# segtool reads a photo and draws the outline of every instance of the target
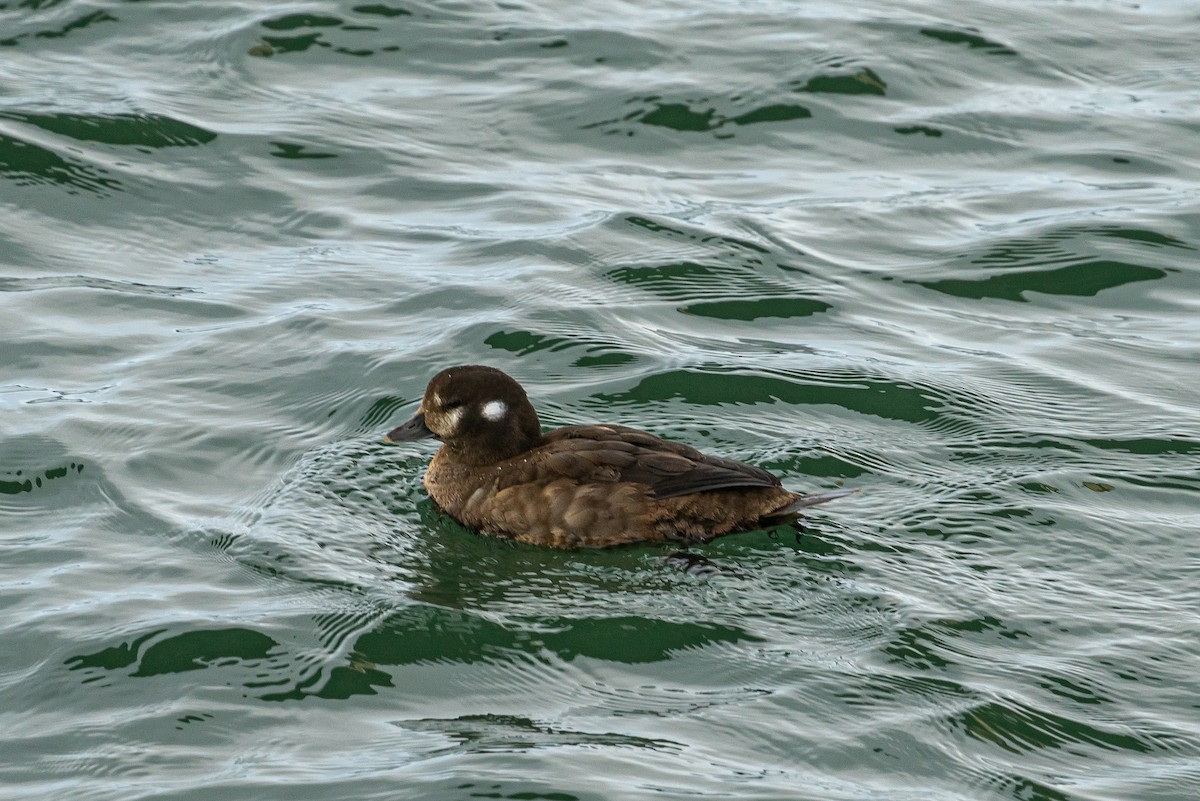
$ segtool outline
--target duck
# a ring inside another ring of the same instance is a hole
[[[805,495],[784,488],[779,478],[764,469],[732,459],[706,454],[685,444],[666,440],[642,430],[616,424],[571,425],[544,431],[524,388],[504,371],[485,365],[462,365],[442,370],[430,380],[414,417],[386,434],[385,443],[397,444],[432,438],[442,442],[424,474],[423,485],[437,507],[467,528],[528,544],[568,549],[649,543],[690,544],[707,542],[721,536],[797,522],[803,509],[853,493],[845,489]]]

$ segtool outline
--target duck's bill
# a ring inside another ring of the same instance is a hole
[[[423,412],[418,412],[412,419],[386,434],[384,438],[385,442],[394,443],[411,441],[437,437],[426,425]]]

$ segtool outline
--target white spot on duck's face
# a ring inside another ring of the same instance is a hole
[[[508,409],[507,405],[501,400],[492,400],[483,405],[481,411],[482,416],[486,419],[494,422],[503,419],[507,413]]]

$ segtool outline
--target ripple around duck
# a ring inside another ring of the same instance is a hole
[[[1125,727],[1101,727],[1037,709],[1016,702],[990,701],[978,704],[970,710],[955,716],[952,724],[970,737],[1013,754],[1022,754],[1046,750],[1066,749],[1079,751],[1081,746],[1092,746],[1105,750],[1147,753],[1157,749],[1144,738],[1120,730]]]
[[[761,319],[775,318],[783,319],[807,317],[830,310],[833,306],[822,301],[808,298],[767,298],[752,300],[729,300],[694,303],[679,309],[682,313],[722,320],[739,320],[749,322]]]
[[[700,226],[687,224],[677,219],[651,217],[641,214],[620,214],[606,220],[605,227],[620,231],[627,231],[643,236],[649,235],[652,240],[671,242],[681,247],[697,248],[700,253],[713,258],[720,257],[723,264],[731,257],[736,260],[760,258],[773,259],[774,251],[766,245],[747,238],[712,231]]]
[[[934,419],[930,397],[919,388],[905,384],[848,377],[834,385],[787,379],[783,377],[732,372],[703,372],[695,370],[670,370],[645,377],[632,388],[623,392],[598,394],[595,399],[609,406],[653,403],[679,398],[689,405],[698,406],[783,403],[792,406],[811,404],[831,404],[869,415],[910,422],[925,422]]]
[[[587,353],[575,359],[575,365],[582,367],[629,363],[637,359],[636,355],[628,352],[618,339],[599,336],[589,331],[578,334],[562,330],[564,326],[556,326],[556,334],[545,334],[524,330],[501,330],[488,335],[483,343],[493,348],[522,356],[545,351],[554,352],[579,348]]]
[[[634,748],[675,752],[683,749],[683,744],[616,733],[575,731],[516,716],[488,714],[463,716],[453,719],[425,719],[396,722],[396,726],[416,731],[436,732],[449,738],[454,744],[432,755],[451,753],[511,753],[534,749],[568,746]]]
[[[1143,261],[1162,261],[1165,254],[1155,253],[1163,248],[1193,250],[1192,246],[1172,236],[1134,226],[1070,226],[1047,229],[1035,236],[1008,239],[976,252],[963,253],[950,270],[978,273],[981,268],[992,274],[981,277],[944,278],[935,280],[914,280],[910,282],[941,292],[965,298],[1027,301],[1026,292],[1071,296],[1088,297],[1132,283],[1165,278],[1175,269],[1149,265]]]
[[[246,526],[210,537],[220,552],[273,584],[290,582],[302,607],[341,598],[314,619],[320,642],[307,649],[284,643],[260,627],[178,626],[75,659],[73,666],[95,670],[104,665],[134,677],[199,669],[219,669],[251,695],[267,700],[301,699],[310,695],[333,699],[374,693],[395,683],[395,668],[512,665],[547,656],[560,666],[592,661],[628,665],[666,663],[686,652],[755,641],[755,635],[730,624],[678,619],[678,609],[666,619],[657,611],[657,583],[689,580],[687,576],[663,575],[657,551],[628,550],[581,555],[515,547],[508,542],[469,533],[445,521],[424,501],[417,506],[426,520],[419,543],[395,525],[409,513],[414,494],[403,490],[417,480],[418,465],[396,448],[350,442],[316,450],[245,514]],[[627,599],[615,606],[607,602],[615,592]],[[376,599],[361,608],[363,597]]]
[[[57,16],[61,18],[62,14],[40,15],[43,19],[33,23],[40,26],[35,28],[31,25],[19,26],[27,29],[0,40],[0,47],[13,47],[31,44],[40,40],[51,40],[63,38],[102,22],[115,22],[119,19],[103,9],[81,14],[59,24],[44,19],[47,16]],[[25,4],[36,10],[40,4]],[[45,7],[51,8],[58,3],[52,3]]]
[[[49,482],[64,478],[70,473],[82,473],[84,468],[82,463],[71,462],[58,467],[30,473],[22,469],[0,472],[0,494],[15,495],[22,493],[32,493],[36,490],[41,490]]]
[[[116,280],[86,275],[61,275],[30,278],[0,276],[0,292],[31,292],[49,290],[79,288],[128,293],[142,295],[162,295],[172,297],[195,293],[196,289],[185,286],[167,286],[127,280]]]
[[[826,74],[814,76],[801,81],[794,81],[790,84],[795,92],[840,94],[849,95],[871,95],[884,96],[887,92],[887,83],[877,74],[865,66],[843,74]]]
[[[79,456],[74,456],[63,443],[49,437],[27,435],[5,437],[0,446],[0,506],[8,520],[22,518],[35,525],[38,519],[77,511],[81,514],[96,510],[108,511],[112,499],[121,497],[105,476],[103,467]],[[35,528],[39,539],[47,534]]]
[[[991,40],[982,35],[977,31],[964,30],[942,27],[930,27],[919,30],[920,34],[944,43],[955,45],[965,44],[971,49],[977,49],[988,55],[1007,56],[1019,55],[1011,47]]]
[[[762,85],[718,93],[691,93],[666,83],[658,90],[629,97],[611,96],[605,104],[593,102],[586,107],[574,107],[564,113],[559,107],[554,116],[574,123],[577,131],[598,132],[607,137],[627,138],[657,132],[662,145],[681,145],[686,135],[709,134],[715,141],[747,136],[749,126],[756,126],[750,141],[755,141],[767,132],[793,132],[815,116],[812,107],[796,102],[795,95],[882,96],[887,95],[887,83],[875,70],[839,58],[824,64],[810,64],[805,77],[768,80]],[[565,126],[558,135],[572,138]],[[590,144],[600,146],[604,140]]]
[[[97,197],[105,197],[124,188],[120,180],[113,177],[108,169],[91,164],[74,157],[63,156],[52,149],[29,140],[0,133],[0,178],[11,181],[17,186],[40,185],[63,187],[69,193],[86,192]]]
[[[747,635],[721,626],[625,617],[571,619],[539,618],[523,623],[515,619],[500,623],[476,613],[416,603],[383,615],[378,610],[322,617],[318,625],[327,632],[315,650],[283,642],[258,627],[173,624],[95,651],[73,655],[64,662],[82,684],[111,684],[111,673],[141,679],[200,670],[217,671],[225,681],[264,701],[300,700],[309,696],[331,699],[377,694],[379,687],[395,687],[395,667],[479,665],[496,693],[512,694],[525,683],[520,665],[535,657],[541,663],[548,653],[560,665],[584,659],[636,664],[665,661],[684,650],[746,640]],[[510,665],[503,673],[490,670],[494,665]],[[545,676],[530,686],[545,686]]]
[[[166,618],[160,626],[140,634],[119,636],[115,643],[96,650],[75,653],[63,662],[79,683],[102,688],[127,686],[123,679],[147,679],[202,670],[220,675],[223,684],[246,696],[266,700],[283,700],[315,695],[334,698],[373,692],[372,687],[393,685],[387,675],[362,664],[353,653],[354,637],[378,624],[378,610],[341,590],[333,592],[316,582],[302,593],[295,593],[286,606],[316,607],[333,602],[348,608],[344,612],[314,616],[316,642],[306,644],[307,637],[281,640],[272,632],[279,630],[279,614],[270,625],[248,622],[244,625],[230,625],[215,621],[184,621]],[[357,612],[348,611],[351,604],[360,607]]]
[[[392,616],[385,625],[358,640],[356,650],[371,663],[393,665],[458,662],[466,663],[485,662],[496,658],[509,659],[520,653],[551,653],[564,662],[585,658],[628,664],[641,664],[668,660],[672,654],[683,650],[721,643],[732,643],[753,639],[746,634],[718,625],[654,620],[631,616],[572,619],[538,618],[532,627],[493,622],[477,615],[434,607],[420,607]]]
[[[71,657],[66,662],[68,669],[90,671],[98,669],[113,670],[132,667],[131,677],[145,677],[198,670],[214,664],[231,664],[235,662],[254,662],[265,659],[279,644],[261,632],[239,627],[228,627],[217,629],[197,629],[163,636],[163,631],[152,632],[125,643],[95,652]]]
[[[624,284],[668,301],[706,301],[716,295],[743,297],[748,293],[781,295],[792,289],[781,281],[764,276],[757,267],[762,264],[761,260],[749,259],[744,267],[715,264],[703,264],[691,262],[672,263],[649,266],[621,267],[610,270],[605,274],[606,279]]]
[[[946,279],[919,283],[927,288],[964,298],[992,298],[1005,300],[1026,301],[1025,292],[1035,292],[1044,294],[1091,297],[1103,291],[1131,283],[1163,278],[1168,274],[1165,270],[1140,265],[1109,261],[1096,261],[1069,265],[1053,269],[1030,270],[981,279],[965,280]]]
[[[35,126],[43,130],[79,141],[157,149],[167,147],[207,145],[217,138],[217,134],[198,126],[165,115],[127,112],[104,115],[83,115],[64,112],[49,114],[12,111],[2,111],[0,118]]]

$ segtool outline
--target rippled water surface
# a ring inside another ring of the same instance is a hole
[[[956,799],[1192,801],[1200,795],[1200,111],[1200,13],[1185,2],[552,3],[158,2],[0,1],[0,794],[6,799]],[[426,446],[385,447],[381,434],[410,415],[432,373],[464,361],[495,364],[524,382],[548,425],[614,420],[772,469],[795,489],[862,488],[855,496],[815,509],[803,531],[747,532],[693,550],[708,568],[691,570],[656,547],[558,553],[477,536],[439,515],[420,487]]]

